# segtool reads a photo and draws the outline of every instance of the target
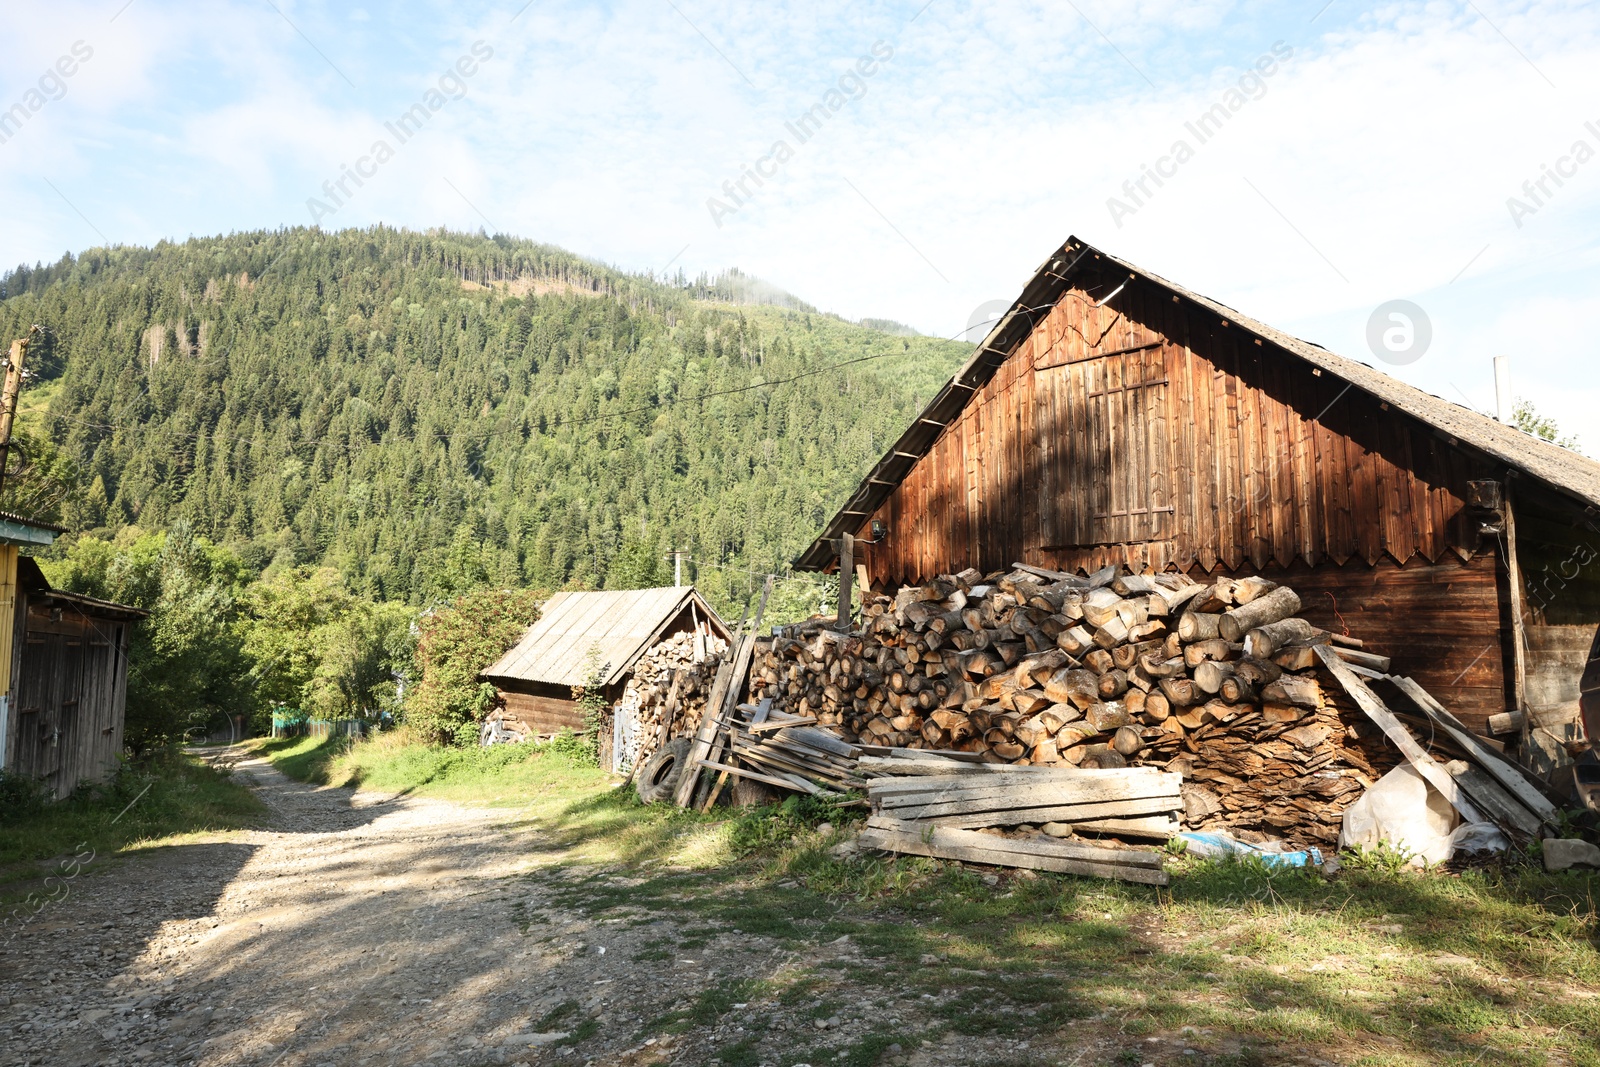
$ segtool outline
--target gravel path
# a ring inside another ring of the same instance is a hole
[[[854,967],[879,967],[848,939],[774,940],[659,899],[647,906],[629,900],[632,872],[568,864],[520,813],[298,784],[257,758],[235,769],[271,812],[264,829],[230,833],[90,866],[68,884],[68,894],[23,922],[0,928],[0,1065],[190,1064],[265,1067],[547,1064],[573,1065],[764,1064],[859,1062],[860,1042],[888,1031],[906,1046],[880,1050],[885,1064],[1056,1063],[1060,1051],[992,1038],[923,1040],[940,1002],[881,981],[858,987],[848,976]],[[796,985],[825,989],[828,1001],[738,991]],[[1076,1063],[1102,1062],[1090,1044],[1076,1049]]]
[[[550,903],[564,876],[592,878],[560,866],[516,813],[307,785],[288,779],[261,759],[246,759],[235,770],[269,808],[266,829],[226,834],[84,868],[65,895],[25,921],[0,929],[0,1065],[160,1064],[263,1065],[640,1064],[703,1063],[744,1032],[738,1021],[711,1020],[685,1034],[648,1036],[650,1021],[691,1006],[701,991],[850,953],[849,945],[830,944],[801,955],[758,937],[723,937],[700,916],[677,922],[618,906],[588,916],[580,903],[563,909]],[[710,934],[715,950],[660,951]],[[815,1044],[809,1020],[795,1020],[796,1036]],[[769,1019],[778,1034],[792,1023]]]

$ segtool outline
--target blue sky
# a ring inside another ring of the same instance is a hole
[[[629,270],[697,272],[738,265],[841,315],[895,318],[928,333],[955,335],[989,302],[1010,300],[1040,260],[1071,233],[1233,307],[1481,411],[1493,408],[1492,356],[1510,355],[1516,389],[1600,454],[1594,322],[1600,321],[1600,154],[1600,110],[1600,6],[1577,3],[1127,2],[744,5],[705,0],[647,0],[590,6],[552,2],[349,4],[256,0],[194,4],[110,1],[7,5],[0,110],[23,104],[27,119],[0,126],[0,191],[11,209],[0,235],[0,264],[56,259],[64,251],[286,225],[486,228],[550,242]],[[1378,360],[1366,341],[1373,310],[1395,298],[1416,303],[1432,325],[1429,350],[1405,366]],[[420,102],[427,121],[403,142],[386,127]],[[818,130],[797,121],[819,103]]]

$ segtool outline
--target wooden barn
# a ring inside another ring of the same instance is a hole
[[[1299,590],[1311,622],[1363,638],[1480,732],[1519,732],[1541,764],[1564,760],[1562,744],[1578,737],[1579,683],[1600,616],[1600,464],[1241,315],[1072,238],[1045,261],[995,329],[879,462],[795,565],[800,570],[831,570],[843,558],[864,567],[875,587],[891,589],[971,566],[989,573],[1019,563],[1084,574],[1110,563],[1195,574],[1264,575]]]
[[[540,617],[514,647],[481,674],[496,687],[502,704],[501,719],[521,731],[546,736],[567,728],[577,732],[586,728],[572,688],[587,684],[590,671],[598,665],[608,706],[620,701],[634,666],[644,655],[674,636],[699,631],[723,643],[732,636],[719,616],[691,585],[638,590],[557,593],[544,603]],[[602,730],[601,753],[604,766],[610,759],[610,733]]]
[[[82,783],[99,781],[115,770],[123,744],[129,638],[134,624],[149,613],[140,609],[52,589],[34,560],[22,556],[18,563],[15,606],[11,621],[16,635],[10,666],[13,683],[5,741],[6,771],[44,781],[58,798],[66,797]]]

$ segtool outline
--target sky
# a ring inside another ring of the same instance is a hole
[[[0,17],[7,62],[0,74],[0,265],[52,261],[69,251],[287,226],[485,229],[551,243],[627,271],[696,274],[738,266],[846,318],[888,317],[932,335],[958,336],[1012,300],[1038,264],[1070,234],[1279,328],[1480,411],[1495,411],[1493,357],[1509,356],[1513,389],[1600,457],[1595,339],[1600,300],[1600,4],[1503,2],[1359,4],[1345,0],[1263,3],[1173,0],[739,4],[708,0],[358,4],[286,0],[9,2]]]

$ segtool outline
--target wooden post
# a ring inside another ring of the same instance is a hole
[[[25,338],[12,341],[6,366],[3,387],[0,387],[0,494],[3,494],[5,471],[8,465],[10,444],[18,396],[21,386],[25,355],[30,339]]]
[[[841,629],[848,629],[852,616],[852,602],[851,591],[854,580],[854,537],[849,533],[843,533],[839,540],[839,566],[838,623]]]
[[[1526,642],[1522,577],[1518,555],[1512,483],[1509,477],[1506,482],[1503,503],[1509,593],[1513,633],[1514,709],[1523,715],[1521,755],[1525,761],[1528,757],[1531,740],[1532,724],[1526,701]]]
[[[715,724],[708,735],[703,724],[700,736],[706,739],[704,752],[697,739],[686,774],[692,773],[699,779],[699,761],[708,758],[712,752],[720,754],[722,738],[743,693],[749,674],[755,643],[768,598],[773,587],[774,577],[769,575],[764,584],[762,594],[749,633],[744,635],[732,664],[732,671],[720,703],[707,703],[705,719]],[[697,793],[692,794],[693,804],[680,806],[702,807],[711,789],[709,777],[701,784]],[[680,783],[680,796],[684,792]]]

